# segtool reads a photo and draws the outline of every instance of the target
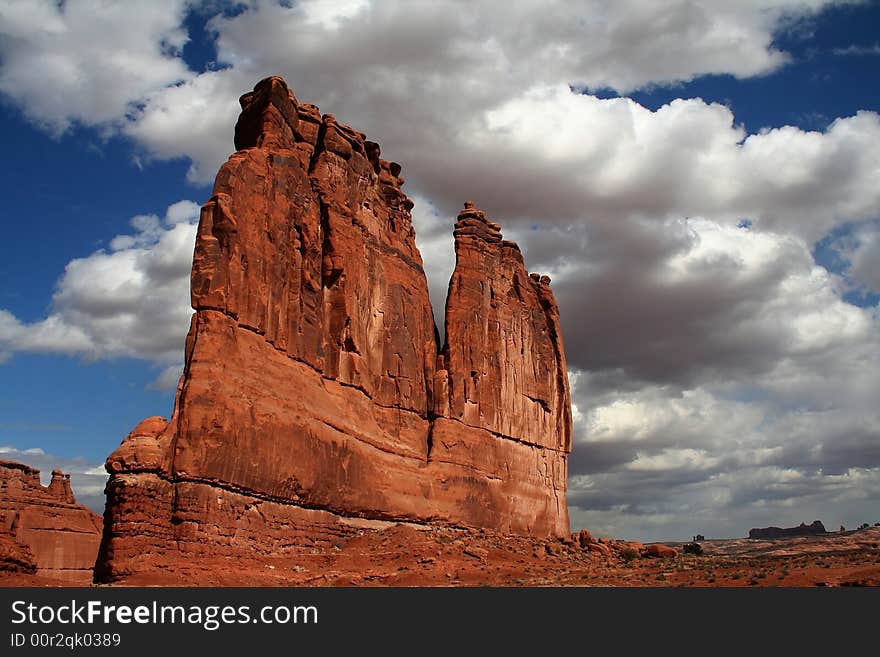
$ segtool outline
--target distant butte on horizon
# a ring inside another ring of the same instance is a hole
[[[379,145],[310,104],[299,103],[282,78],[269,77],[240,99],[242,111],[235,129],[235,152],[217,174],[212,196],[202,207],[192,270],[193,317],[172,418],[144,419],[109,458],[104,535],[96,568],[96,580],[105,582],[156,569],[173,569],[191,557],[246,559],[339,542],[363,528],[395,522],[478,528],[540,538],[568,536],[569,524],[565,495],[571,436],[571,402],[558,310],[547,276],[527,273],[518,245],[502,238],[500,227],[468,201],[454,227],[456,262],[446,302],[444,345],[440,344],[410,214],[413,205],[401,189],[400,165],[381,159]]]

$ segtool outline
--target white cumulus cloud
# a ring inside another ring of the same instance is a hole
[[[0,6],[0,91],[15,101],[29,118],[56,133],[62,133],[74,123],[97,125],[121,121],[132,104],[149,92],[188,79],[193,75],[178,56],[188,38],[181,24],[187,5],[186,0],[156,0],[149,2],[107,2],[100,0],[9,0]]]
[[[70,261],[58,282],[49,317],[33,323],[23,323],[6,310],[0,309],[0,354],[9,355],[17,351],[74,355],[91,359],[127,356],[149,360],[166,368],[158,383],[165,387],[173,386],[170,372],[175,371],[182,359],[183,342],[192,312],[189,302],[189,282],[199,206],[191,201],[180,201],[168,207],[164,217],[149,215],[135,216],[130,222],[134,232],[120,235],[111,240],[109,247]]]

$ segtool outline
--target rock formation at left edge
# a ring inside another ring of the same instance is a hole
[[[68,476],[54,469],[49,487],[41,486],[39,470],[23,464],[0,459],[0,570],[27,573],[79,585],[91,583],[93,576],[93,569],[101,537],[102,518],[76,502]]]

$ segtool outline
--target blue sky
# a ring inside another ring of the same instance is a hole
[[[186,323],[185,269],[196,204],[208,199],[214,171],[230,151],[238,96],[267,74],[284,74],[300,100],[316,103],[382,142],[384,156],[402,162],[435,306],[440,306],[452,263],[450,235],[455,208],[471,197],[520,242],[530,268],[550,272],[560,301],[577,411],[569,494],[574,526],[637,539],[673,539],[694,534],[743,535],[750,526],[820,520],[831,526],[872,521],[880,495],[880,426],[874,401],[877,397],[879,208],[880,4],[784,1],[670,3],[660,15],[652,3],[530,5],[506,14],[483,2],[467,17],[453,7],[369,2],[241,3],[148,3],[96,14],[88,1],[64,3],[12,3],[0,12],[0,132],[7,156],[0,181],[5,236],[0,249],[0,441],[7,457],[29,462],[24,450],[43,450],[41,458],[73,470],[83,498],[97,507],[101,478],[92,471],[142,417],[170,414]]]

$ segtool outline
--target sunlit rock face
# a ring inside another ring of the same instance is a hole
[[[242,97],[234,153],[218,172],[212,196],[202,208],[192,272],[193,320],[187,340],[185,364],[171,421],[153,417],[141,423],[108,459],[106,528],[96,573],[101,582],[156,568],[172,568],[190,556],[248,559],[339,541],[367,523],[405,522],[477,527],[533,536],[563,536],[569,531],[565,492],[571,425],[570,397],[557,307],[547,278],[528,273],[516,244],[502,240],[499,227],[468,202],[455,225],[457,263],[446,302],[446,345],[440,345],[410,214],[412,203],[402,191],[401,166],[381,158],[379,145],[311,105],[298,102],[283,80],[273,76]]]

